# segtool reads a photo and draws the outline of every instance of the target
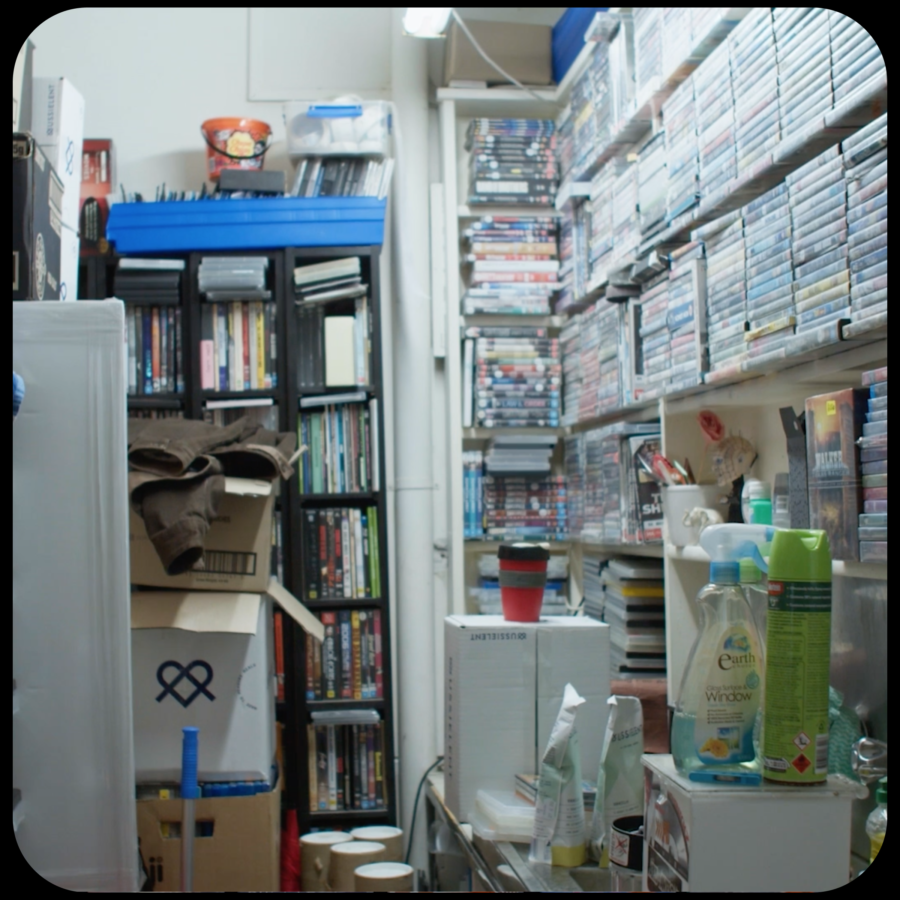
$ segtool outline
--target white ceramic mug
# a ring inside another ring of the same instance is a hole
[[[384,859],[390,861],[403,862],[403,831],[399,827],[383,825],[373,825],[371,826],[363,826],[352,829],[350,833],[354,840],[363,841],[372,841],[384,844],[387,854]]]
[[[300,837],[303,891],[326,891],[331,849],[335,845],[354,841],[350,833],[329,831],[309,833]]]
[[[371,863],[357,867],[355,871],[355,889],[359,892],[411,892],[413,888],[413,868],[403,863],[391,861]]]
[[[383,861],[387,850],[383,844],[375,842],[351,841],[334,845],[331,849],[329,867],[328,885],[331,891],[352,891],[356,889],[354,872],[358,868],[366,864]]]

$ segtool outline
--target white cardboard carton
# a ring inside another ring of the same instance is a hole
[[[67,78],[33,78],[32,99],[32,133],[64,185],[62,208],[62,223],[77,233],[78,227],[85,106],[84,98]]]
[[[538,772],[542,755],[560,707],[565,683],[571,683],[587,701],[579,710],[576,726],[579,732],[584,778],[595,779],[606,724],[609,689],[609,626],[586,617],[548,617],[535,624],[509,623],[500,616],[449,616],[445,620],[445,798],[449,808],[460,821],[469,821],[474,813],[477,790],[513,790],[515,774]]]
[[[274,580],[267,595],[245,593],[156,591],[133,593],[131,602],[135,773],[138,783],[180,780],[182,727],[199,727],[198,779],[202,781],[269,780],[275,753],[275,680],[271,599],[275,599],[303,628],[320,640],[325,634],[320,622]]]
[[[853,785],[833,784],[797,787],[762,783],[762,787],[743,787],[693,782],[676,771],[671,755],[644,755],[645,826],[643,890],[653,892],[815,892],[836,890],[849,881],[850,859],[851,806],[855,791]]]

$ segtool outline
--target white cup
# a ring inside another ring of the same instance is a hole
[[[384,825],[359,826],[351,830],[350,834],[354,840],[363,841],[372,841],[384,844],[387,852],[385,861],[403,862],[403,830],[397,827]]]
[[[696,544],[699,537],[699,529],[683,523],[685,514],[696,508],[720,509],[719,498],[725,494],[727,489],[714,485],[671,485],[662,487],[662,498],[665,523],[669,540],[674,545],[680,547]]]
[[[387,850],[383,844],[375,842],[351,841],[334,845],[330,854],[328,883],[331,891],[352,891],[356,889],[354,871],[361,866],[371,863],[383,861]]]
[[[355,888],[357,892],[411,892],[413,888],[413,868],[403,863],[397,862],[377,862],[363,865],[356,868],[355,873]]]
[[[352,842],[353,838],[349,833],[329,831],[331,832],[313,832],[300,837],[302,869],[302,885],[304,892],[321,891],[327,890],[327,881],[330,858],[330,852],[333,846],[343,843]]]

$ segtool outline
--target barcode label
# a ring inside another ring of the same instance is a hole
[[[817,734],[815,741],[815,774],[828,773],[828,760],[829,734]]]
[[[207,550],[204,554],[204,568],[206,572],[236,575],[254,575],[256,571],[256,554],[227,551],[213,551]]]

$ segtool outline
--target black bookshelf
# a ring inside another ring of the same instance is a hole
[[[383,698],[358,700],[306,701],[306,667],[304,634],[299,628],[293,628],[293,645],[285,648],[286,672],[293,672],[291,690],[294,700],[294,736],[301,767],[306,767],[309,750],[306,727],[313,711],[348,710],[376,710],[380,713],[384,744],[383,768],[385,809],[310,811],[307,768],[301,768],[297,813],[300,833],[321,828],[351,828],[359,824],[395,824],[397,817],[395,799],[394,768],[391,638],[392,624],[389,613],[389,576],[387,562],[387,515],[384,440],[384,392],[382,370],[382,308],[380,286],[380,246],[359,246],[330,248],[288,248],[285,252],[285,295],[289,297],[286,334],[289,346],[287,376],[289,389],[287,427],[297,433],[301,397],[346,392],[352,388],[299,388],[299,319],[293,308],[293,267],[347,257],[360,257],[362,281],[368,285],[371,328],[370,383],[364,390],[370,399],[378,399],[379,470],[378,477],[379,491],[360,493],[299,493],[299,476],[291,486],[291,589],[300,599],[304,597],[303,570],[303,514],[308,508],[351,507],[362,508],[373,506],[377,509],[381,596],[365,598],[304,600],[309,609],[317,613],[347,609],[380,610],[382,625]]]
[[[284,585],[303,602],[303,514],[308,507],[377,507],[380,584],[381,597],[304,601],[314,613],[344,609],[381,610],[383,699],[306,701],[304,632],[287,616],[283,617],[284,666],[285,670],[284,700],[276,704],[277,717],[283,728],[285,776],[284,806],[297,811],[301,834],[314,828],[333,827],[351,828],[358,824],[396,823],[394,770],[391,633],[387,555],[387,515],[384,440],[380,274],[380,246],[325,248],[287,248],[148,254],[140,256],[184,259],[186,264],[181,283],[182,337],[184,393],[128,395],[128,410],[183,410],[185,418],[203,419],[205,401],[271,398],[277,406],[280,430],[298,433],[300,397],[346,392],[348,388],[299,389],[298,375],[299,324],[294,302],[293,269],[297,265],[355,256],[360,257],[363,281],[369,285],[371,332],[371,383],[363,389],[370,399],[378,399],[379,492],[300,494],[298,473],[283,486],[275,506],[281,513]],[[267,284],[277,308],[277,387],[268,390],[220,391],[202,389],[199,356],[202,305],[207,302],[200,294],[197,278],[201,258],[256,254],[268,257]],[[309,811],[307,727],[311,712],[348,709],[377,710],[381,718],[384,741],[383,773],[385,809]],[[101,299],[114,296],[114,277],[118,256],[83,257],[80,262],[79,299]]]

